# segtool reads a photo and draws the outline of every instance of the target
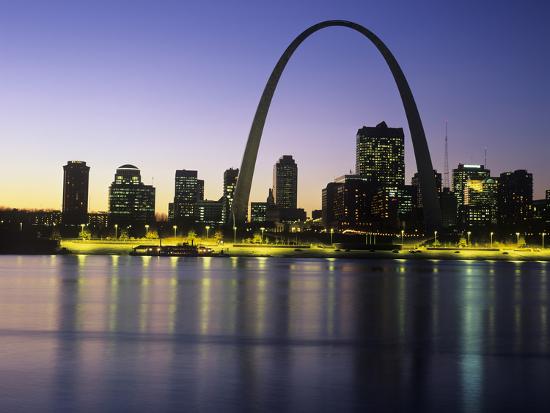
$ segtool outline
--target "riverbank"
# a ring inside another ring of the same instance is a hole
[[[312,245],[308,247],[300,246],[272,246],[232,244],[217,245],[213,244],[205,244],[213,249],[215,255],[223,252],[224,256],[235,257],[276,257],[299,258],[342,258],[377,259],[381,258],[392,259],[417,259],[456,260],[487,260],[510,261],[550,261],[550,249],[518,249],[510,248],[496,249],[466,248],[434,249],[425,248],[417,249],[407,249],[406,247],[402,250],[345,250],[327,246],[323,247]],[[99,240],[62,240],[60,246],[72,254],[99,255],[128,255],[137,245],[158,245],[158,240],[105,241]],[[175,242],[166,242],[166,245],[175,245]]]

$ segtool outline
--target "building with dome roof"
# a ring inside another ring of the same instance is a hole
[[[142,182],[140,171],[136,166],[129,164],[125,164],[117,168],[114,179],[109,188],[109,221],[111,225],[116,225],[120,228],[128,227],[132,233],[143,232],[145,224],[152,224],[155,220],[155,188],[151,185],[146,185]]]

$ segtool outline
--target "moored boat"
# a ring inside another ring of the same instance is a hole
[[[141,245],[134,247],[130,255],[139,256],[174,256],[178,257],[191,256],[197,256],[204,255],[199,252],[199,248],[196,245],[182,244],[181,245],[171,246],[163,246]]]

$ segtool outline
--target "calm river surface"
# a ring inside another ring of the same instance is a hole
[[[498,411],[550,411],[550,262],[510,262],[232,258],[188,258],[105,256],[0,256],[0,412],[118,412],[210,411],[215,412],[266,411],[282,412],[409,411],[455,412]]]

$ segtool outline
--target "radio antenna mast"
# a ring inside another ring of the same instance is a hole
[[[445,143],[444,164],[444,187],[446,188],[450,188],[449,172],[448,153],[448,130],[447,119],[445,122]]]

